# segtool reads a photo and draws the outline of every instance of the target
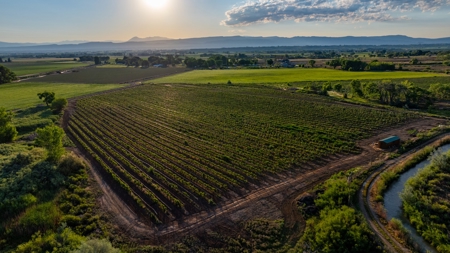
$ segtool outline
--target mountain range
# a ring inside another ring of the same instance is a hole
[[[288,46],[350,46],[365,45],[369,46],[392,45],[417,45],[450,44],[450,37],[433,39],[427,38],[416,38],[400,35],[389,35],[387,36],[377,36],[357,37],[353,36],[341,37],[294,37],[290,38],[284,37],[260,37],[238,36],[225,36],[194,38],[180,39],[170,39],[162,37],[153,37],[143,38],[135,37],[125,42],[86,42],[72,43],[68,42],[48,44],[18,43],[10,43],[0,42],[0,53],[38,53],[61,52],[87,52],[110,51],[137,50],[167,50],[174,49],[178,50],[199,49],[234,48],[241,47],[265,47]]]

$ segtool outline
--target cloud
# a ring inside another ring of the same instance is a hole
[[[407,17],[403,16],[399,18],[391,15],[394,12],[403,12],[415,10],[428,11],[435,11],[445,6],[450,5],[450,0],[252,0],[234,7],[225,13],[227,18],[220,24],[228,26],[244,26],[257,23],[261,23],[278,22],[286,20],[294,20],[297,22],[311,22],[315,21],[330,22],[359,22],[363,21],[374,22],[394,21],[408,19]]]

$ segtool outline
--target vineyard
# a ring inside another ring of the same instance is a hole
[[[346,155],[355,154],[361,152],[354,142],[371,136],[375,132],[387,127],[402,124],[418,116],[407,112],[382,110],[343,104],[324,97],[267,88],[225,86],[193,85],[176,86],[166,85],[144,85],[135,88],[78,100],[76,111],[71,117],[67,130],[74,140],[102,170],[102,174],[119,189],[126,201],[138,208],[156,223],[163,223],[178,217],[203,210],[227,198],[242,194],[242,189],[251,183],[255,184],[264,177],[292,169],[298,169],[299,173],[314,168],[314,164],[322,164]]]

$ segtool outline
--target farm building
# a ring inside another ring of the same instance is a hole
[[[399,146],[400,144],[400,138],[397,136],[391,136],[389,137],[379,141],[378,143],[378,147],[384,149],[390,148],[395,146]]]

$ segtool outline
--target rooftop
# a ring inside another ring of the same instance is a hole
[[[397,136],[391,136],[389,137],[384,139],[379,142],[382,142],[387,143],[391,143],[395,141],[399,140],[401,139]]]

